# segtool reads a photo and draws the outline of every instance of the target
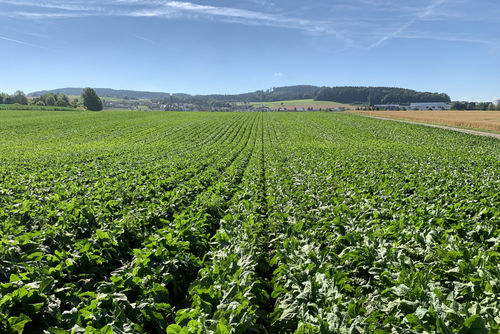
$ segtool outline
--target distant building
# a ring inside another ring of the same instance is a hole
[[[493,102],[493,104],[497,106],[500,105],[500,99],[495,99]]]
[[[386,104],[388,105],[374,105],[375,108],[391,110],[395,110],[397,108],[402,109],[403,107],[408,109],[408,108],[403,106],[397,105],[390,105]]]
[[[443,107],[446,111],[447,110],[451,109],[451,105],[446,104],[448,103],[438,102],[432,102],[428,103],[411,103],[410,107],[406,109],[415,109],[430,110],[428,109],[437,110],[441,110]]]

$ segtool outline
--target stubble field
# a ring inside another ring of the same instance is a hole
[[[459,127],[478,129],[482,129],[500,132],[500,111],[416,111],[357,111],[351,110],[350,113],[359,113],[374,116],[378,116],[406,120],[416,121],[428,123],[447,125]]]
[[[497,333],[500,326],[500,153],[498,140],[416,125],[382,121],[343,113],[254,113],[80,112],[0,111],[0,333],[424,333]]]

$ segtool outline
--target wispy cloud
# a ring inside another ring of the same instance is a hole
[[[312,32],[319,32],[331,35],[338,34],[328,21],[306,19],[262,12],[229,7],[221,7],[206,5],[201,5],[190,2],[176,1],[141,0],[117,0],[103,3],[99,6],[94,7],[77,3],[44,3],[10,0],[0,0],[0,3],[10,4],[19,7],[32,7],[34,10],[21,10],[3,11],[0,16],[5,16],[29,19],[44,19],[82,17],[93,15],[106,16],[153,17],[172,19],[212,20],[250,25],[258,25],[297,29]],[[41,11],[34,8],[53,9],[62,11]],[[258,0],[262,3],[270,4],[269,2]]]
[[[319,31],[330,34],[336,34],[330,28],[329,22],[323,21],[313,21],[306,19],[285,16],[277,14],[272,14],[228,7],[219,7],[204,5],[200,5],[189,2],[171,1],[167,2],[163,2],[161,6],[152,9],[146,8],[128,12],[121,12],[122,15],[141,17],[153,17],[176,18],[186,17],[192,19],[203,19],[245,24],[252,25],[259,25],[280,27],[297,29],[315,32]],[[144,1],[130,0],[121,0],[120,3],[135,4],[139,3],[144,4]],[[145,1],[149,4],[157,4],[159,1]]]
[[[140,35],[132,34],[130,32],[130,35],[137,38],[148,42],[155,45],[166,49],[171,51],[175,51],[173,50],[175,49],[169,48],[166,46],[154,41],[144,37],[138,36]]]
[[[53,3],[46,3],[25,1],[7,0],[0,0],[0,3],[8,4],[12,5],[30,7],[35,7],[51,9],[61,9],[71,11],[105,11],[105,7],[91,7],[83,5],[75,4],[71,4],[59,3],[61,4]]]
[[[417,23],[423,21],[450,20],[465,20],[453,1],[445,0],[413,0],[397,1],[375,0],[338,0],[333,3],[313,0],[303,3],[302,7],[294,9],[286,14],[281,10],[273,11],[277,7],[272,0],[244,0],[247,4],[251,2],[261,6],[260,11],[238,8],[242,3],[229,7],[200,4],[186,1],[152,0],[106,0],[102,1],[92,0],[57,0],[42,2],[15,0],[0,0],[0,4],[6,4],[7,9],[0,11],[0,16],[37,20],[97,16],[156,18],[175,20],[212,21],[246,25],[273,27],[302,31],[312,37],[317,37],[327,42],[340,41],[344,44],[337,49],[347,48],[370,49],[379,47],[389,40],[399,38],[431,39],[464,42],[494,44],[488,36],[474,36],[470,34],[436,32],[427,32]],[[134,37],[165,47],[151,39],[136,35]]]
[[[431,33],[411,32],[407,34],[402,34],[398,35],[398,38],[411,39],[423,39],[444,41],[455,42],[464,42],[469,43],[484,44],[488,45],[492,42],[488,40],[483,40],[479,38],[473,38],[459,34],[451,35],[453,34],[435,33],[437,32]]]
[[[275,73],[274,76],[281,76],[284,74],[280,73]]]
[[[60,13],[38,13],[23,11],[16,11],[18,12],[6,13],[0,13],[0,17],[2,15],[17,18],[21,18],[37,20],[47,19],[68,18],[72,18],[85,17],[94,16],[97,14],[91,13],[74,13],[70,12]]]
[[[247,2],[251,2],[261,6],[269,10],[276,11],[281,10],[281,8],[276,5],[276,3],[264,0],[246,0]]]
[[[0,39],[3,40],[7,41],[24,45],[37,48],[43,49],[56,52],[62,52],[54,49],[48,48],[41,46],[32,44],[17,40],[4,37],[0,36]]]
[[[426,7],[423,11],[416,12],[412,18],[401,26],[391,34],[383,36],[376,42],[371,45],[370,48],[373,48],[392,38],[397,38],[401,32],[413,25],[417,20],[423,20],[432,16],[436,8],[440,5],[446,1],[444,0],[434,0],[431,4]]]

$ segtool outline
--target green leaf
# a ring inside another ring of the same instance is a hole
[[[391,292],[392,290],[397,296],[402,297],[406,296],[407,294],[411,289],[405,285],[403,284],[401,284],[395,287],[391,288]]]
[[[279,287],[273,291],[271,295],[272,298],[276,298],[280,295],[287,292],[287,290],[283,287]]]
[[[215,332],[215,334],[229,334],[230,332],[230,326],[228,322],[223,317],[222,320],[221,318],[217,324],[217,326]]]
[[[187,334],[188,332],[189,331],[185,328],[182,328],[182,327],[176,324],[171,324],[173,325],[168,326],[167,330],[167,334]]]
[[[103,327],[100,332],[102,334],[112,334],[114,333],[113,328],[111,325],[107,325]]]
[[[487,334],[488,332],[485,325],[484,321],[478,314],[472,316],[465,320],[463,325],[467,328],[471,329],[474,334]]]
[[[407,316],[406,314],[406,318],[411,325],[412,325],[414,329],[421,329],[423,328],[421,324],[420,320],[416,315],[412,314],[408,314]]]
[[[356,308],[356,304],[355,302],[351,302],[349,305],[348,310],[347,312],[350,317],[353,318],[357,316]]]
[[[29,317],[24,314],[20,314],[20,316],[18,317],[9,317],[8,322],[10,327],[13,331],[17,331],[19,333],[23,333],[26,323],[30,322],[32,321],[30,317]]]
[[[101,230],[97,230],[96,233],[97,238],[100,239],[110,239],[109,234],[106,232]]]
[[[436,324],[437,328],[438,331],[443,334],[453,334],[453,331],[448,328],[442,319],[438,317]]]
[[[54,278],[50,277],[48,278],[47,278],[40,283],[40,285],[39,289],[40,293],[44,293],[49,292],[51,291],[54,285]]]
[[[8,281],[13,282],[21,281],[21,278],[18,276],[14,274],[11,274],[10,276],[10,280]]]

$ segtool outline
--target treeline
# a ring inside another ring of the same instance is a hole
[[[266,90],[260,90],[250,93],[231,95],[219,95],[221,94],[205,95],[173,94],[162,100],[183,103],[190,103],[200,105],[207,105],[223,104],[227,105],[237,102],[259,102],[263,103],[268,102],[311,99],[317,101],[329,101],[350,104],[368,105],[381,104],[390,104],[395,103],[405,105],[414,102],[451,102],[450,98],[447,94],[443,93],[419,92],[414,90],[398,88],[384,87],[322,87],[306,85],[299,85],[297,86],[276,87]]]
[[[492,111],[496,110],[500,111],[500,104],[496,105],[496,106],[492,103],[488,103],[480,102],[482,103],[466,102],[458,102],[458,101],[452,103],[451,108],[453,110],[478,110],[485,111],[487,110]]]
[[[330,88],[324,88],[318,91],[315,95],[314,100],[321,101],[330,101],[349,104],[366,104],[372,106],[376,104],[409,104],[413,102],[450,102],[451,100],[447,94],[442,93],[420,92],[408,89],[387,87],[334,87]]]
[[[67,94],[63,93],[60,93],[57,95],[53,93],[48,93],[41,96],[35,98],[30,101],[30,105],[43,106],[69,107],[78,108],[79,104],[78,98],[74,98],[71,102]]]
[[[5,93],[0,93],[0,104],[17,105],[27,105],[43,107],[47,106],[64,108],[69,107],[76,108],[80,105],[78,99],[76,98],[70,101],[69,97],[65,93],[61,93],[57,95],[53,93],[48,93],[38,97],[29,99],[23,91],[18,90],[12,95]]]
[[[232,95],[197,95],[196,97],[200,99],[212,99],[220,101],[233,102],[270,102],[294,100],[313,99],[315,95],[322,87],[307,85],[298,85],[296,86],[275,87],[265,90],[259,90],[254,92]]]
[[[18,90],[12,95],[10,95],[6,93],[0,93],[0,104],[11,104],[28,105],[29,103],[28,99],[24,92],[19,90]]]
[[[235,105],[235,103],[231,101],[225,101],[220,99],[210,98],[205,98],[199,95],[195,96],[184,94],[182,96],[174,95],[170,95],[169,97],[165,97],[161,99],[151,99],[151,104],[158,104],[172,106],[178,104],[190,104],[202,107],[210,107],[221,108],[233,108]],[[148,103],[145,104],[148,105]]]

